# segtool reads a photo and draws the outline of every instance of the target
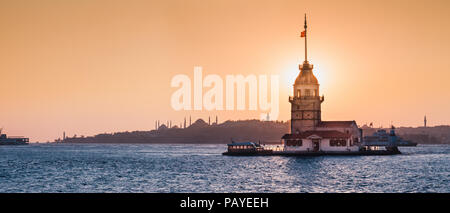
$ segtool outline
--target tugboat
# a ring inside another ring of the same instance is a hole
[[[2,129],[0,129],[0,145],[28,145],[29,143],[29,138],[21,137],[7,137],[7,135],[6,134],[2,134]]]

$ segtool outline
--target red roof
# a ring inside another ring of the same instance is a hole
[[[318,124],[317,128],[318,127],[335,128],[350,127],[354,124],[356,125],[356,123],[353,119],[353,121],[322,121]]]
[[[304,139],[312,135],[316,135],[323,138],[348,138],[352,135],[350,134],[349,134],[341,132],[334,130],[330,130],[332,131],[308,131],[302,132],[299,134],[286,134],[281,138],[284,139]]]

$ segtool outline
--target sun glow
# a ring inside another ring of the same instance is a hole
[[[282,78],[280,79],[283,79],[282,84],[286,84],[288,88],[291,88],[300,72],[299,67],[298,69],[299,64],[295,64],[293,63],[286,66],[287,67],[283,70],[287,70],[282,73]],[[312,64],[314,65],[313,72],[316,77],[318,80],[321,87],[328,84],[330,77],[329,79],[330,74],[328,69],[326,63],[318,63],[316,64]]]
[[[325,64],[319,64],[315,65],[314,63],[313,73],[316,77],[318,81],[321,86],[327,84],[328,80],[327,76],[329,76],[328,70]]]
[[[295,78],[296,79],[300,72],[300,70],[298,70],[298,64],[296,67],[295,65],[293,66],[288,68],[283,74],[283,78],[281,78],[285,81],[283,83],[287,84],[290,88],[295,82]]]

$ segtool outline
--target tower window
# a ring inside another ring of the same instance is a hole
[[[311,91],[309,89],[305,89],[305,96],[311,96]]]
[[[297,97],[301,97],[301,90],[299,88],[297,91]]]

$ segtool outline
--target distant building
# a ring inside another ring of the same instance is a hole
[[[158,130],[167,130],[168,128],[169,127],[164,124],[161,124],[163,125],[159,126]]]

